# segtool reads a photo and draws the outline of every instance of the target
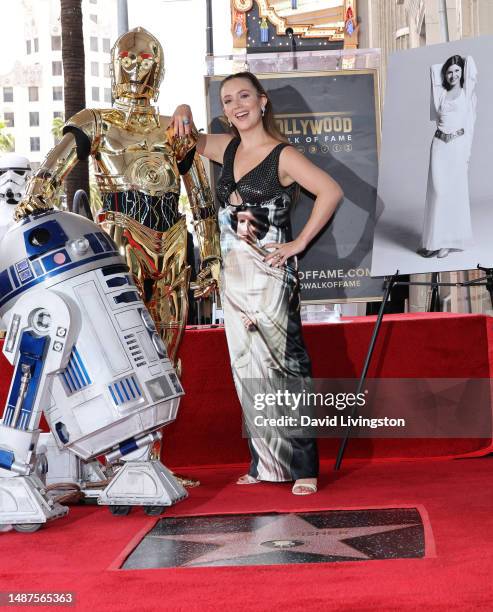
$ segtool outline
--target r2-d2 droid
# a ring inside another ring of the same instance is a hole
[[[69,511],[47,493],[45,484],[46,456],[40,449],[40,418],[43,413],[59,450],[75,455],[82,464],[91,465],[91,460],[104,454],[113,476],[97,496],[98,504],[109,505],[114,514],[124,514],[134,505],[142,505],[148,514],[156,514],[187,495],[186,491],[158,460],[150,458],[149,448],[160,437],[159,428],[175,420],[183,390],[166,353],[166,349],[137,291],[124,260],[111,239],[92,222],[78,215],[51,210],[24,218],[9,230],[0,245],[0,315],[8,325],[3,352],[15,369],[0,427],[0,525],[10,524],[20,531],[33,531],[47,521],[64,515]],[[101,464],[93,461],[95,474]]]

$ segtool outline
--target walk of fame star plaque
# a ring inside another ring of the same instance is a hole
[[[123,564],[122,569],[136,569],[182,567],[235,566],[332,562],[425,557],[424,527],[420,513],[416,508],[397,508],[391,509],[343,510],[280,514],[256,514],[163,518],[144,538]]]

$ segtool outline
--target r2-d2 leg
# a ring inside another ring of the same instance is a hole
[[[45,455],[37,455],[36,450],[40,432],[39,423],[49,387],[50,375],[64,367],[70,353],[71,334],[69,330],[74,327],[68,307],[57,295],[47,292],[43,294],[31,294],[19,299],[9,325],[4,348],[4,353],[15,368],[3,417],[0,423],[0,524],[13,524],[18,531],[35,531],[46,521],[66,515],[69,509],[62,506],[47,495],[44,479],[46,468]]]
[[[109,505],[112,513],[118,515],[124,515],[128,513],[133,505],[143,505],[145,513],[149,515],[159,515],[164,508],[187,496],[187,492],[169,470],[158,460],[151,457],[154,442],[161,441],[161,432],[154,432],[141,437],[137,442],[137,449],[125,454],[126,449],[122,446],[106,454],[105,458],[110,465],[117,461],[121,461],[122,465],[118,467],[114,477],[98,498],[98,504]]]

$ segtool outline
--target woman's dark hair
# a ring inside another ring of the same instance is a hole
[[[262,95],[266,97],[267,101],[265,107],[265,112],[262,118],[263,126],[264,128],[273,138],[282,142],[288,142],[288,140],[279,130],[275,121],[271,102],[268,95],[257,77],[251,73],[246,71],[229,75],[221,82],[220,93],[226,83],[234,79],[242,78],[248,80],[256,90],[258,95]],[[230,130],[236,137],[240,137],[238,131],[235,126],[230,126]]]
[[[459,55],[456,55],[449,57],[443,65],[441,71],[442,85],[448,92],[451,88],[450,84],[447,82],[446,77],[447,70],[453,65],[458,65],[461,69],[461,75],[460,86],[463,87],[464,83],[465,62],[464,58]]]
[[[238,214],[242,212],[247,212],[252,216],[251,223],[253,228],[253,232],[257,239],[258,240],[262,240],[267,234],[269,230],[269,212],[267,208],[257,207],[253,208],[240,205],[231,213],[231,226],[234,232],[237,233],[238,221]]]

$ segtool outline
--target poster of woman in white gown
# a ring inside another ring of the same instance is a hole
[[[490,102],[493,93],[491,85],[492,70],[487,60],[493,51],[493,37],[484,37],[407,51],[392,55],[389,65],[386,102],[384,106],[382,145],[378,191],[377,219],[373,249],[372,276],[394,274],[398,269],[401,274],[465,269],[493,265],[492,241],[486,226],[492,227],[493,217],[491,203],[493,192],[492,182],[485,179],[490,174],[488,159],[492,138]]]
[[[431,148],[422,243],[418,253],[424,257],[435,257],[442,258],[448,256],[452,250],[462,251],[473,243],[468,182],[468,168],[473,139],[476,108],[476,96],[474,89],[477,78],[477,72],[474,60],[471,56],[464,58],[459,55],[453,55],[442,65],[433,65],[430,72],[432,93],[432,106],[436,114],[436,130],[433,137]]]

